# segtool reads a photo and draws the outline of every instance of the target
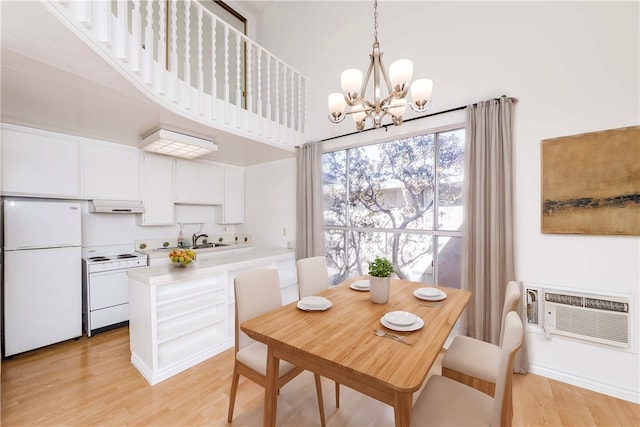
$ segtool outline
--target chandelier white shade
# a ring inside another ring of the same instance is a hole
[[[407,105],[417,112],[424,112],[429,108],[433,86],[433,81],[425,78],[419,79],[410,84],[413,74],[413,62],[408,59],[399,59],[391,64],[388,74],[382,62],[382,53],[379,47],[377,28],[377,0],[374,0],[374,42],[368,70],[364,79],[362,71],[352,68],[343,71],[340,78],[342,92],[331,93],[328,98],[329,118],[333,123],[339,123],[345,118],[347,114],[351,114],[358,131],[362,131],[368,118],[376,128],[383,125],[383,119],[389,115],[393,124],[398,126],[402,124]],[[367,98],[367,86],[373,73],[373,92],[371,98]],[[387,86],[387,94],[383,96],[380,85],[381,78]],[[409,93],[409,85],[412,103],[407,102],[406,98]]]
[[[163,129],[162,128],[142,139],[139,144],[139,148],[148,151],[171,156],[192,159],[218,150],[218,146],[211,140],[196,137]]]

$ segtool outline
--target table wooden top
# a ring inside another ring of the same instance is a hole
[[[371,302],[369,293],[352,290],[348,285],[368,276],[350,279],[320,294],[332,302],[332,307],[325,311],[304,311],[297,308],[295,302],[242,323],[240,329],[254,339],[304,359],[307,364],[329,367],[323,371],[332,373],[335,380],[340,381],[340,376],[355,377],[373,386],[378,385],[404,393],[417,391],[424,381],[429,370],[436,359],[455,323],[469,301],[470,295],[468,291],[444,287],[438,287],[447,294],[447,298],[439,303],[427,303],[416,298],[412,292],[426,284],[392,278],[389,302],[385,304],[375,304]],[[423,319],[425,324],[420,330],[412,332],[394,332],[383,327],[379,320],[385,313],[396,310],[409,311]],[[412,347],[374,334],[376,328],[404,336]]]

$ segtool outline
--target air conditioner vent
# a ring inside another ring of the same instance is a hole
[[[544,291],[544,297],[545,305],[544,309],[545,327],[549,333],[568,336],[594,342],[621,347],[629,347],[629,313],[630,309],[629,301],[623,298],[572,293],[561,293],[557,291],[549,292]]]
[[[620,302],[598,299],[589,298],[585,298],[585,307],[603,310],[628,313],[629,312],[629,308],[628,304]]]

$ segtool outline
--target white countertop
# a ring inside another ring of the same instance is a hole
[[[253,248],[252,250],[235,253],[231,253],[228,255],[220,255],[213,258],[202,260],[197,260],[192,264],[186,267],[179,267],[172,264],[141,268],[129,269],[126,274],[131,278],[150,285],[160,285],[182,281],[210,275],[225,271],[250,267],[254,265],[255,261],[265,258],[286,258],[293,254],[294,250],[283,248]],[[231,248],[247,247],[247,245],[238,245],[231,246]],[[225,249],[219,248],[208,248],[210,250]],[[167,256],[167,253],[161,253],[161,256]]]
[[[247,243],[225,243],[225,245],[216,247],[206,248],[201,248],[195,249],[196,254],[214,252],[222,252],[231,250],[235,249],[246,248],[251,248],[253,244]],[[174,249],[179,249],[181,248],[172,247],[168,248],[145,250],[138,250],[138,252],[148,255],[150,259],[153,258],[162,258],[167,257],[169,252]]]

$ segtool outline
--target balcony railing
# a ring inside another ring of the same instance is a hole
[[[306,80],[302,75],[253,41],[192,0],[169,1],[133,0],[44,0],[44,6],[137,87],[163,106],[192,120],[251,139],[288,149],[302,143],[305,129]]]

